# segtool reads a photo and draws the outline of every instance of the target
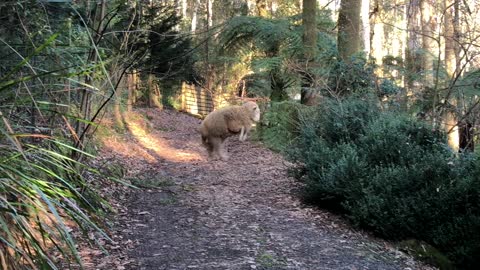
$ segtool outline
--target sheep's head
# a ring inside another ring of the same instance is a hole
[[[258,122],[260,119],[260,110],[258,106],[255,102],[250,101],[246,102],[241,106],[246,107],[250,115],[250,117],[253,121]]]

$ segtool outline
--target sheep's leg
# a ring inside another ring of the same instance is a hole
[[[242,126],[239,138],[240,141],[245,141],[246,137],[247,133],[246,135],[245,127],[243,126]]]

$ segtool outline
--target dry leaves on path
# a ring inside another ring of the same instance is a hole
[[[208,162],[196,130],[201,121],[185,114],[167,110],[161,111],[142,109],[125,117],[129,134],[122,136],[113,136],[104,140],[100,159],[113,161],[120,164],[126,172],[125,178],[142,189],[121,188],[113,193],[118,212],[113,219],[111,234],[115,236],[115,243],[107,248],[112,254],[106,256],[94,251],[89,269],[430,269],[395,249],[391,244],[350,228],[341,218],[327,212],[302,205],[295,194],[301,184],[287,175],[288,164],[281,155],[267,150],[258,142],[240,142],[235,137],[226,141],[231,158],[229,162],[218,161]]]

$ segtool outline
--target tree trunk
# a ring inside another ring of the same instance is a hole
[[[423,55],[422,60],[423,64],[422,66],[424,74],[424,80],[425,86],[430,87],[434,87],[434,65],[433,67],[434,57],[435,40],[434,38],[435,32],[435,28],[434,24],[435,16],[431,0],[421,0],[422,39],[422,43]]]
[[[362,39],[360,33],[361,22],[360,18],[361,8],[361,0],[341,0],[340,8],[338,18],[338,31],[337,44],[338,48],[339,56],[342,60],[347,61],[349,60],[349,57],[361,50]]]
[[[194,0],[193,4],[192,13],[191,28],[191,32],[195,32],[197,28],[197,18],[198,8],[200,5],[200,0]]]
[[[115,90],[114,99],[114,107],[113,105],[115,123],[117,127],[122,128],[123,128],[123,119],[121,110],[122,90],[125,89],[125,83],[121,83],[117,89]],[[112,74],[112,80],[117,82],[117,78],[116,74]]]
[[[133,111],[132,110],[134,103],[135,105],[136,99],[136,77],[137,75],[135,70],[133,70],[132,73],[127,74],[127,87],[128,91],[127,104],[127,112]]]
[[[315,78],[314,74],[310,71],[315,65],[315,60],[317,48],[317,34],[316,15],[317,5],[316,0],[303,0],[303,8],[302,15],[304,31],[303,35],[304,53],[304,58],[306,62],[306,70],[303,75],[302,81],[301,96],[301,103],[311,105],[315,104],[315,100],[317,95],[315,91]]]
[[[182,19],[186,19],[187,17],[187,0],[182,0],[182,6],[181,4],[182,10]]]
[[[160,93],[158,85],[155,81],[154,82],[155,76],[154,74],[150,74],[149,73],[147,82],[148,92],[148,99],[147,103],[148,107],[162,109],[162,105],[160,102]]]
[[[455,75],[456,63],[455,51],[454,28],[454,6],[453,2],[456,0],[445,0],[444,32],[445,40],[445,45],[444,49],[445,57],[445,69],[448,76],[447,84],[450,86],[448,91],[453,91],[451,83],[454,79]],[[446,110],[444,122],[445,129],[448,135],[448,144],[454,151],[458,151],[460,142],[459,132],[457,123],[455,109],[457,106],[457,102],[456,98],[452,95],[448,94],[449,98],[449,103],[453,105]]]
[[[205,79],[205,89],[211,93],[213,92],[212,86],[213,84],[213,72],[212,68],[210,64],[210,47],[211,37],[209,31],[213,25],[212,14],[213,0],[207,0],[206,11],[206,18],[207,22],[206,29],[205,50],[205,65],[204,69],[206,81]]]
[[[370,0],[361,0],[361,22],[362,28],[360,33],[361,37],[362,38],[361,47],[365,52],[367,56],[369,55],[371,50],[370,43],[370,23],[369,19],[370,11]]]
[[[409,104],[409,97],[411,93],[415,91],[415,83],[417,75],[421,69],[421,56],[419,53],[421,48],[420,43],[420,39],[419,35],[420,31],[420,0],[411,0],[408,5],[406,10],[407,24],[407,45],[405,51],[405,65],[406,73],[404,77],[404,84],[406,88],[404,95],[402,105],[403,109],[406,110]]]
[[[380,17],[381,7],[384,1],[380,0],[375,0],[373,5],[373,9],[371,13],[371,18],[370,26],[371,24],[370,33],[370,51],[369,56],[374,59],[376,64],[381,67],[383,60],[384,53],[383,55],[384,33],[384,27],[383,23],[379,19]],[[377,75],[382,76],[381,68],[378,68],[377,71]]]
[[[107,1],[103,0],[97,4],[94,20],[92,23],[95,30],[94,35],[94,41],[97,45],[101,37],[101,33],[103,26],[103,20],[105,16],[106,6],[106,2]],[[91,91],[86,87],[82,90],[82,94],[80,108],[81,117],[85,120],[89,121],[91,114]],[[81,121],[77,121],[76,126],[76,132],[80,139],[78,142],[75,142],[78,148],[83,149],[85,137],[83,133],[86,132],[86,124]],[[97,56],[96,52],[93,48],[89,54],[88,58],[88,62],[93,63],[97,63]],[[85,84],[88,86],[94,83],[92,78],[93,74],[89,74],[89,76],[85,76]],[[74,152],[74,156],[78,154],[78,152]]]

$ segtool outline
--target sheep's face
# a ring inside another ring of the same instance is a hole
[[[250,117],[253,121],[258,122],[260,119],[260,110],[257,104],[254,102],[249,101],[249,102],[244,103],[243,106],[248,109],[249,113],[250,113]]]

